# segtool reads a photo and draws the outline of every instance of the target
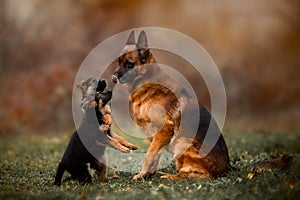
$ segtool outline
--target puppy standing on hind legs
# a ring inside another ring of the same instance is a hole
[[[78,130],[76,130],[72,136],[61,161],[58,167],[55,179],[55,185],[60,185],[64,171],[66,170],[71,174],[71,178],[79,180],[82,183],[91,183],[93,180],[89,170],[89,168],[95,169],[97,177],[100,180],[106,179],[106,160],[104,154],[106,146],[110,146],[123,152],[129,152],[131,148],[132,150],[138,149],[136,146],[128,142],[123,138],[113,133],[110,129],[112,121],[110,114],[110,109],[107,104],[110,100],[112,96],[112,91],[103,92],[106,86],[106,82],[103,80],[99,80],[95,78],[90,78],[77,85],[81,88],[82,94],[82,100],[81,109],[83,112],[83,118]],[[84,137],[79,138],[79,133],[84,134]],[[89,150],[84,145],[85,144],[89,144]],[[93,156],[89,151],[90,150],[94,152]],[[83,144],[83,139],[85,140]]]

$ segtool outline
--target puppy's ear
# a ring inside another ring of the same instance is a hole
[[[148,48],[148,43],[147,38],[145,32],[146,31],[141,31],[140,36],[139,34],[137,45],[138,49],[147,48]]]
[[[87,90],[86,83],[83,79],[82,81],[77,84],[77,88],[81,89],[82,93],[83,92]]]
[[[99,80],[98,84],[97,85],[96,92],[103,92],[106,87],[106,85],[107,85],[105,80]]]
[[[135,34],[134,29],[130,34],[127,41],[125,45],[135,45],[136,44],[135,41]]]

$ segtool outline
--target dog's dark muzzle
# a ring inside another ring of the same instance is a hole
[[[114,83],[118,83],[122,84],[130,82],[134,80],[134,79],[138,74],[138,70],[136,69],[132,69],[128,71],[124,74],[114,73],[112,76],[112,82]]]
[[[115,72],[111,77],[111,81],[116,84],[117,83],[119,83],[119,80],[122,76],[123,75],[117,72]]]

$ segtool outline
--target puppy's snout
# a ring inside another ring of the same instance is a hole
[[[101,96],[100,92],[96,92],[95,99],[97,102],[98,102],[101,97]]]

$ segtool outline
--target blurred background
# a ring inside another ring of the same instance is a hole
[[[173,29],[181,32],[191,37],[197,41],[205,48],[217,65],[223,77],[226,89],[228,105],[225,129],[234,131],[245,130],[300,131],[300,83],[299,79],[300,67],[300,0],[275,0],[271,2],[267,0],[240,1],[236,0],[203,1],[191,0],[187,1],[173,0],[160,1],[156,0],[147,1],[141,0],[66,0],[62,1],[58,0],[7,0],[0,2],[1,25],[0,36],[0,134],[33,133],[57,133],[74,129],[71,104],[72,100],[72,90],[76,73],[85,57],[94,47],[107,38],[122,31],[138,27],[152,26]],[[209,97],[207,93],[203,97],[204,104],[210,106]]]

